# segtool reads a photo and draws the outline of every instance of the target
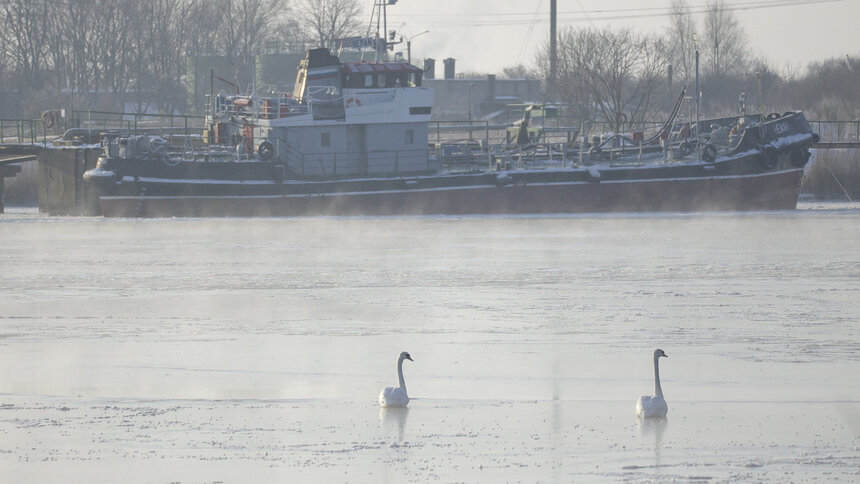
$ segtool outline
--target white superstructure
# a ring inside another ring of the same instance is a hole
[[[254,155],[284,166],[290,176],[309,177],[428,173],[436,170],[427,154],[427,134],[433,100],[433,90],[421,86],[422,70],[405,62],[341,62],[326,49],[313,49],[299,66],[294,92],[266,96],[218,95],[208,120],[209,128],[208,138],[211,144],[233,146],[246,156]]]

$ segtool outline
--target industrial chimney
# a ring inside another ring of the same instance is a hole
[[[424,78],[429,79],[435,79],[435,59],[431,58],[424,58]]]
[[[447,58],[443,60],[444,64],[444,79],[455,79],[455,59],[451,58]]]

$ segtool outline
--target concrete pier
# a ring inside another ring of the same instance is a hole
[[[95,167],[101,150],[97,147],[67,147],[40,150],[38,157],[38,189],[39,211],[51,215],[65,215],[96,216],[101,215],[97,191],[94,187],[84,182],[82,176],[85,171]]]
[[[7,165],[0,165],[0,214],[5,213],[4,190],[4,184],[5,178],[11,178],[17,175],[21,171],[21,167],[12,163]]]

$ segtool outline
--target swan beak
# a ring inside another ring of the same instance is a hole
[[[407,359],[414,362],[414,360],[410,357],[412,356],[408,357],[407,358]]]

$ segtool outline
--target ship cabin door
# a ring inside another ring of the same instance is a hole
[[[350,164],[354,163],[359,174],[365,176],[368,172],[367,168],[366,133],[365,125],[347,125],[347,152],[351,154]]]

